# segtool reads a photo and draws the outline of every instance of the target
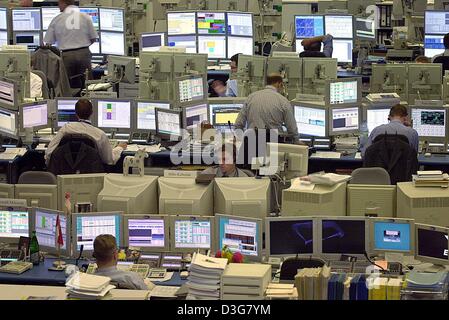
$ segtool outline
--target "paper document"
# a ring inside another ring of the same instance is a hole
[[[156,145],[144,145],[130,144],[129,146],[128,144],[126,151],[133,152],[137,152],[137,151],[142,149],[146,151],[148,153],[156,153],[160,151],[161,151],[161,149],[160,144]]]
[[[312,154],[311,158],[316,158],[333,159],[340,159],[341,157],[341,153],[339,152],[317,152],[314,154]]]
[[[299,179],[301,178],[297,178],[292,180],[290,190],[306,191],[310,191],[314,190],[315,186],[315,184],[308,181],[304,181]]]

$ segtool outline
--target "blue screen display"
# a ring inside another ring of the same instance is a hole
[[[375,250],[399,251],[406,252],[411,251],[411,227],[409,223],[380,222],[374,222],[374,236]]]
[[[296,32],[296,38],[307,38],[324,35],[324,16],[297,16],[295,20]]]
[[[219,217],[219,249],[222,249],[225,245],[229,248],[231,252],[239,252],[243,255],[256,257],[258,254],[259,248],[262,244],[258,243],[259,235],[260,221],[253,221],[223,217]]]

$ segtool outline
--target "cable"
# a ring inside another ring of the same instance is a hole
[[[364,253],[365,258],[373,265],[379,268],[383,271],[385,272],[388,270],[386,270],[381,266],[377,264],[373,261],[371,260],[366,251]]]

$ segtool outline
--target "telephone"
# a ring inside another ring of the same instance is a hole
[[[166,274],[167,274],[167,270],[164,268],[153,268],[151,269],[150,269],[148,274],[148,278],[165,278]]]

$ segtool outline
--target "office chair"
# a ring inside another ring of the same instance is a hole
[[[295,277],[298,272],[298,269],[311,268],[321,268],[326,264],[325,261],[317,258],[300,258],[297,257],[293,258],[289,258],[283,262],[281,267],[280,274],[280,281],[294,281]]]
[[[389,173],[383,168],[379,167],[372,167],[370,168],[359,168],[353,171],[351,175],[352,177],[348,184],[355,184],[376,185],[391,185],[390,177]]]
[[[40,171],[29,171],[22,174],[21,174],[18,180],[18,184],[43,184],[56,185],[57,183],[57,179],[55,175],[50,172]]]

